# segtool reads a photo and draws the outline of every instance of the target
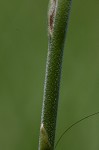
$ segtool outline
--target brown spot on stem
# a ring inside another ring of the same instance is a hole
[[[56,0],[51,0],[51,4],[49,14],[49,25],[50,33],[52,33],[54,25],[54,21],[56,13]]]
[[[51,146],[48,139],[48,135],[44,126],[42,122],[40,129],[40,136],[41,138],[40,143],[40,147],[41,149],[39,150],[51,150]]]

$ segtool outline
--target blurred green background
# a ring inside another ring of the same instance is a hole
[[[45,67],[47,51],[47,18],[48,0],[39,1],[29,0],[28,1],[24,0],[0,0],[0,150],[38,150],[38,143],[40,120],[40,116],[42,104],[43,91],[43,87],[45,72]],[[57,124],[56,141],[60,136],[63,131],[71,124],[85,116],[95,112],[99,111],[99,0],[85,0],[81,1],[77,0],[72,2],[72,8],[70,16],[67,38],[65,46],[61,85]],[[57,148],[57,150],[99,150],[99,116],[94,116],[94,117],[82,122],[69,131],[62,139]]]

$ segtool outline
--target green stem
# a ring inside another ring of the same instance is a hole
[[[51,0],[50,3],[48,17],[48,52],[46,69],[45,82],[44,87],[44,91],[43,104],[41,121],[40,134],[39,146],[39,150],[52,150],[54,149],[55,131],[56,127],[57,111],[59,95],[60,80],[61,74],[62,63],[63,51],[64,45],[65,35],[67,28],[68,21],[70,8],[71,4],[71,0]]]

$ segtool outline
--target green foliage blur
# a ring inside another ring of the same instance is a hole
[[[39,1],[29,0],[0,0],[0,150],[37,150],[38,148],[39,129],[40,123],[40,117],[42,104],[43,90],[45,71],[46,60],[47,50],[47,20],[48,0]],[[97,0],[85,0],[81,1],[77,0],[72,2],[72,9],[71,11],[68,29],[65,47],[62,74],[58,114],[57,120],[56,141],[57,141],[61,134],[68,126],[87,115],[99,111],[99,1]],[[99,116],[95,116],[85,121],[84,121],[73,128],[63,137],[61,141],[57,147],[57,150],[99,150]]]

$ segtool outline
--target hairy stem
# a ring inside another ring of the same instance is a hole
[[[59,94],[60,81],[62,64],[63,50],[64,46],[65,34],[67,29],[69,14],[71,4],[71,0],[50,0],[49,10],[48,15],[48,52],[46,70],[45,79],[44,90],[43,103],[41,121],[40,133],[39,146],[39,150],[52,150],[54,149],[55,131],[56,127],[57,111],[58,104]]]

